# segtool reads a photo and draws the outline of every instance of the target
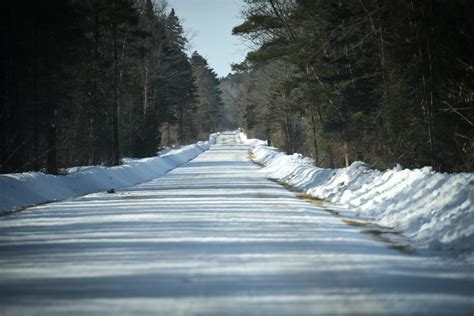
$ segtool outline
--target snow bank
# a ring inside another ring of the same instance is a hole
[[[403,169],[400,165],[390,170],[382,171],[371,169],[363,162],[355,162],[347,168],[329,169],[314,167],[311,160],[298,154],[286,155],[255,140],[246,140],[246,144],[252,145],[255,161],[267,166],[260,171],[272,178],[284,181],[290,185],[315,197],[337,203],[377,224],[392,227],[411,237],[419,248],[443,251],[450,254],[474,258],[474,173],[451,174],[435,172],[429,167],[418,169]]]
[[[248,139],[246,134],[242,132],[238,132],[238,136],[242,142],[253,147],[262,145],[267,145],[267,141],[265,141],[258,139]],[[238,129],[236,132],[239,131]]]
[[[65,176],[55,176],[37,172],[31,172],[15,174],[6,174],[0,175],[0,213],[19,208],[46,202],[60,200],[96,192],[124,187],[147,181],[160,176],[182,164],[194,158],[214,144],[218,134],[211,134],[208,141],[186,146],[169,152],[161,156],[141,159],[125,159],[123,165],[109,168],[100,166],[93,166],[83,169],[71,168],[70,173]]]

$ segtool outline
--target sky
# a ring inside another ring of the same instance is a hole
[[[231,34],[232,28],[243,22],[240,13],[244,5],[243,0],[168,0],[169,7],[174,8],[176,13],[182,24],[190,43],[191,52],[196,51],[208,60],[210,67],[213,68],[219,77],[225,77],[231,70],[230,63],[237,63],[243,61],[248,51],[248,49],[244,41],[240,38]]]

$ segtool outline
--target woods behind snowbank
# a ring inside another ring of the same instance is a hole
[[[346,168],[335,169],[319,168],[312,165],[312,160],[299,154],[288,155],[278,152],[276,148],[266,146],[266,142],[254,139],[247,139],[246,134],[240,134],[241,139],[247,144],[251,145],[255,162],[266,165],[261,171],[271,178],[280,180],[317,198],[340,204],[370,221],[381,225],[395,228],[414,240],[418,248],[442,251],[449,254],[464,257],[469,260],[474,260],[474,173],[462,173],[452,174],[435,172],[429,167],[418,169],[404,169],[400,166],[384,171],[374,170],[362,162],[355,162]]]
[[[0,213],[28,206],[51,201],[55,201],[111,189],[116,189],[133,185],[150,180],[163,175],[167,172],[192,159],[207,149],[215,142],[217,134],[211,134],[209,140],[205,142],[200,142],[171,151],[161,156],[141,159],[125,159],[125,163],[119,166],[113,167],[92,166],[79,171],[70,173],[65,176],[58,176],[50,175],[39,172],[32,172],[0,175]]]

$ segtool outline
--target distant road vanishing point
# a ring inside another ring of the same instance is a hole
[[[202,315],[472,315],[474,311],[474,275],[472,267],[458,266],[439,258],[408,254],[392,248],[369,234],[361,233],[364,228],[349,225],[317,205],[303,201],[280,185],[265,178],[248,158],[248,147],[240,143],[235,133],[222,133],[210,150],[160,178],[111,193],[97,193],[61,202],[34,207],[0,219],[0,315]]]

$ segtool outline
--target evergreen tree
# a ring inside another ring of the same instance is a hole
[[[271,81],[273,91],[278,94],[283,89],[294,109],[289,115],[305,122],[306,130],[298,134],[319,165],[326,166],[346,165],[353,160],[363,160],[383,168],[392,166],[397,162],[413,167],[430,165],[440,170],[472,170],[472,101],[469,96],[472,78],[471,63],[468,54],[472,54],[472,24],[467,16],[473,12],[473,5],[469,1],[459,0],[448,3],[441,1],[418,2],[413,0],[393,1],[367,0],[331,1],[308,0],[247,0],[244,23],[234,28],[233,32],[253,42],[259,48],[248,54],[245,62],[235,68],[248,72],[252,76],[258,76],[258,70],[278,61],[296,66],[290,78]],[[266,110],[264,106],[248,108],[247,116],[254,117]],[[281,124],[279,136],[286,134]],[[274,98],[269,94],[268,101]]]
[[[194,52],[191,58],[191,62],[196,88],[196,96],[197,118],[198,130],[202,133],[207,133],[216,131],[222,126],[220,126],[222,119],[222,107],[221,92],[219,89],[219,81],[216,74],[208,65],[206,59],[196,52]]]
[[[168,142],[190,142],[196,140],[194,98],[195,90],[190,60],[186,53],[186,39],[176,14],[164,5],[155,6],[152,0],[100,0],[54,1],[46,3],[18,3],[6,2],[1,4],[2,23],[1,38],[3,49],[0,53],[1,80],[0,99],[0,168],[2,172],[12,172],[47,169],[49,173],[55,173],[60,169],[71,166],[97,164],[118,164],[123,155],[142,156],[155,155],[162,143],[161,131],[166,123],[176,135],[171,140],[168,133]]]
[[[194,138],[192,125],[187,120],[193,121],[193,102],[194,88],[191,65],[189,60],[185,52],[187,41],[184,36],[184,32],[180,22],[173,8],[166,19],[166,24],[168,32],[166,50],[168,62],[170,66],[168,70],[169,74],[165,84],[166,93],[165,98],[168,112],[166,116],[168,123],[173,123],[177,125],[177,141],[181,143]]]

